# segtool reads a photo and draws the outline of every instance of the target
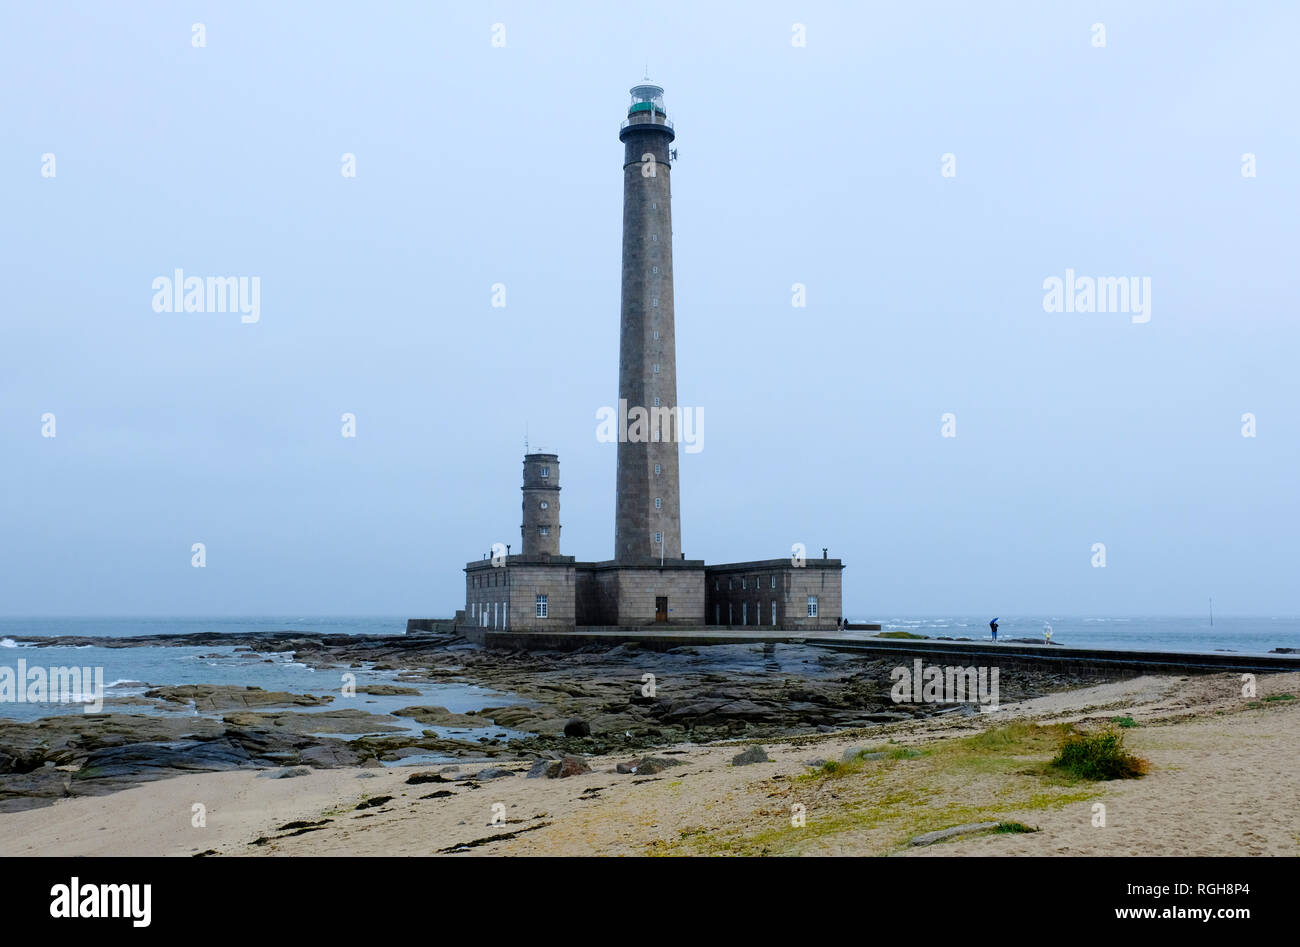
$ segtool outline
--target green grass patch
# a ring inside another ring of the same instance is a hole
[[[1051,767],[1076,779],[1099,781],[1142,777],[1148,770],[1149,765],[1146,761],[1131,754],[1124,748],[1124,736],[1119,730],[1109,728],[1096,733],[1070,733],[1065,736],[1056,755],[1050,763]]]
[[[928,636],[905,631],[882,631],[875,636],[879,638],[900,639],[926,639]]]
[[[1288,701],[1296,699],[1294,695],[1287,693],[1282,694],[1270,695],[1262,699],[1267,702]]]
[[[996,834],[1033,833],[1041,830],[1036,827],[1029,827],[1022,823],[1013,821],[1001,821],[993,831]]]
[[[1116,724],[1120,727],[1125,729],[1137,727],[1140,725],[1131,717],[1125,716],[1111,718],[1111,722]]]

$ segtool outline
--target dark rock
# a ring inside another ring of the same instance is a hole
[[[357,810],[379,807],[395,798],[391,796],[377,796],[363,801],[354,807]]]
[[[764,762],[771,762],[765,750],[762,746],[753,746],[734,756],[731,762],[733,766],[741,766]]]
[[[512,771],[500,768],[491,768],[478,771],[473,778],[480,780],[488,780],[513,776],[514,774]]]
[[[349,744],[339,741],[331,742],[309,747],[301,751],[299,759],[302,764],[320,768],[335,768],[354,767],[360,765],[364,755]]]
[[[571,719],[565,724],[563,733],[567,737],[587,737],[591,735],[591,730],[590,725],[585,721],[576,717]]]
[[[413,773],[404,781],[408,784],[416,785],[426,783],[448,783],[454,781],[438,773],[427,772]]]

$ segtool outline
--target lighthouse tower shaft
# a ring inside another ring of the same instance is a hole
[[[682,553],[678,466],[680,430],[676,385],[671,203],[670,146],[676,135],[663,107],[663,90],[655,85],[634,86],[628,115],[619,132],[625,146],[620,333],[619,410],[623,418],[617,452],[617,479],[615,560],[629,564],[680,558]]]

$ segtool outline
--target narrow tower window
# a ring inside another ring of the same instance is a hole
[[[662,509],[662,498],[656,497],[654,502],[656,509]]]
[[[662,469],[660,464],[656,463],[654,467],[654,472],[657,477],[661,474],[661,469]]]
[[[549,509],[549,503],[544,500],[540,502],[540,509],[545,510]]]
[[[549,477],[549,467],[540,467],[540,477],[545,478]]]

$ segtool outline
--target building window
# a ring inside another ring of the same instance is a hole
[[[652,271],[654,274],[658,274],[659,270],[658,266],[656,266],[658,265],[652,266]]]
[[[653,400],[654,407],[661,407],[661,401],[660,397],[656,396]]]
[[[656,532],[654,540],[656,544],[662,544],[663,540],[663,536],[662,532]]]
[[[718,591],[720,586],[720,579],[719,581],[716,577],[715,580],[715,591]]]
[[[549,478],[549,468],[545,466],[540,468],[540,478]]]
[[[544,594],[537,594],[535,600],[535,616],[538,618],[548,618],[548,596]]]
[[[659,334],[658,330],[653,330],[653,340],[659,340]]]
[[[770,586],[772,589],[776,589],[777,583],[776,575],[772,574],[770,577]]]
[[[549,503],[544,500],[540,502],[540,509],[545,510],[549,508]]]
[[[655,500],[655,509],[662,509],[662,498],[656,497]]]
[[[651,205],[651,209],[657,209],[657,203],[652,201]]]
[[[728,605],[728,625],[734,624],[733,604],[729,602]]]
[[[818,616],[818,598],[814,595],[808,596],[807,613],[808,617],[815,618]]]
[[[508,614],[506,606],[506,602],[502,602],[501,605],[502,627],[504,629],[508,627]]]
[[[653,373],[657,374],[660,373],[660,367],[659,363],[653,363]]]
[[[658,308],[658,298],[656,297],[652,297],[652,307],[654,308]]]
[[[549,527],[545,526],[540,526],[539,531],[540,535],[545,536],[549,536]]]
[[[715,603],[715,625],[720,625],[720,605]]]
[[[777,622],[777,604],[776,600],[771,600],[771,625],[775,626]]]
[[[477,617],[477,602],[471,604],[471,617]]]
[[[747,625],[747,602],[742,602],[742,625]]]
[[[661,475],[661,464],[655,463],[654,470],[655,476]]]
[[[742,590],[746,589],[747,587],[747,582],[746,578],[742,576],[742,584],[741,586]]]
[[[652,242],[657,242],[657,234],[652,234],[651,237]]]
[[[730,591],[734,589],[734,579],[729,576],[728,583],[728,590]]]

